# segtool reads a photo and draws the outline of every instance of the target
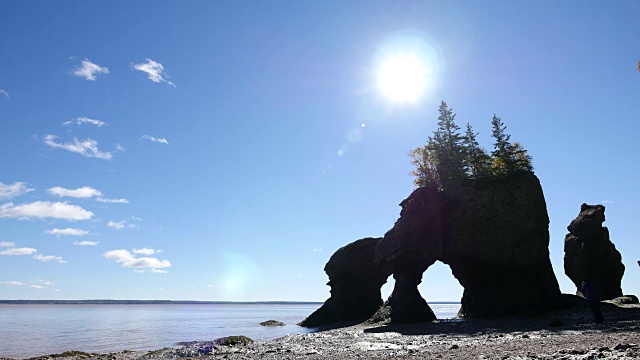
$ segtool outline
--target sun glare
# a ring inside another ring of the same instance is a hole
[[[397,102],[408,102],[413,103],[423,94],[427,83],[425,67],[417,57],[411,56],[397,56],[387,59],[380,67],[378,75],[378,85],[381,91],[391,100]]]

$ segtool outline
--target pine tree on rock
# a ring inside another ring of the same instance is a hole
[[[439,186],[442,190],[460,185],[466,177],[465,155],[465,147],[463,143],[463,137],[460,133],[460,128],[455,122],[455,115],[443,100],[439,108],[438,127],[434,132],[433,137],[429,137],[428,141],[427,148],[434,151],[437,161],[436,168],[439,179]]]
[[[465,148],[466,157],[465,158],[465,164],[471,177],[476,179],[486,177],[491,174],[491,158],[483,148],[481,148],[476,138],[477,134],[473,130],[472,126],[467,122],[466,131],[463,140],[463,144]]]
[[[493,167],[494,176],[506,176],[518,171],[532,171],[531,158],[519,143],[512,144],[510,141],[510,135],[505,132],[506,127],[500,118],[494,114],[492,121],[492,136],[495,140],[494,145],[494,151],[492,151]]]

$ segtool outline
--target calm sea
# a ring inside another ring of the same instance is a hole
[[[268,340],[291,334],[308,332],[308,329],[295,325],[318,308],[321,304],[201,304],[173,305],[0,305],[0,357],[24,358],[75,350],[90,352],[112,352],[126,350],[150,350],[174,346],[179,341],[210,340],[231,335],[244,335],[256,340]],[[430,304],[439,319],[455,317],[460,304]],[[262,327],[258,323],[270,319],[282,321],[287,326],[279,327]]]

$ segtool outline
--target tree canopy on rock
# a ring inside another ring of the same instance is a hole
[[[438,127],[428,139],[427,144],[412,150],[409,154],[415,169],[410,173],[415,176],[414,183],[417,187],[425,187],[440,190],[444,190],[460,186],[466,179],[483,179],[505,177],[520,171],[533,171],[530,157],[520,143],[510,141],[511,136],[505,132],[506,127],[500,118],[494,114],[492,121],[492,136],[494,140],[494,150],[489,154],[477,141],[477,134],[470,124],[466,125],[465,134],[461,133],[460,128],[455,121],[456,116],[443,100],[439,108]]]

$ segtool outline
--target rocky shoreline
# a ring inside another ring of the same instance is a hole
[[[220,341],[197,341],[186,343],[180,349],[168,348],[151,351],[125,351],[117,353],[93,354],[74,352],[36,357],[31,360],[55,359],[60,360],[97,359],[106,360],[163,359],[285,359],[401,359],[405,358],[446,359],[580,359],[640,359],[640,305],[617,305],[603,303],[603,312],[608,325],[594,325],[588,308],[582,307],[556,311],[529,317],[457,320],[451,319],[411,325],[363,324],[322,330],[312,333],[286,336],[275,340],[230,346],[222,345]]]

